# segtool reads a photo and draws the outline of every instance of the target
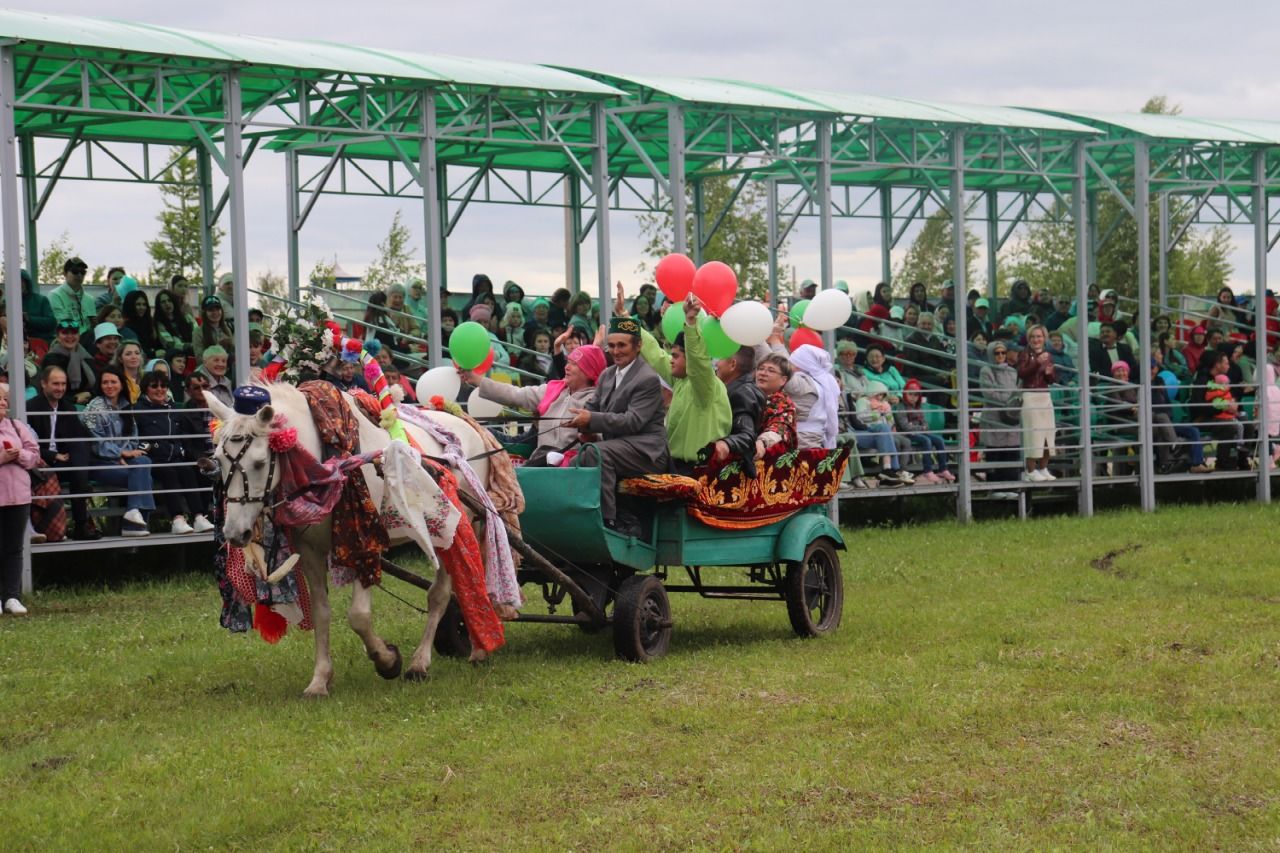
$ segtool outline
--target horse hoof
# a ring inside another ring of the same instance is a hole
[[[375,666],[376,673],[385,680],[392,680],[400,677],[402,669],[402,657],[397,646],[393,644],[388,643],[386,648],[394,654],[394,661],[389,667],[383,668]]]
[[[428,672],[424,670],[409,669],[404,672],[403,676],[404,680],[412,682],[422,682],[428,679]]]
[[[314,688],[308,687],[303,693],[303,699],[327,699],[329,695],[327,687],[321,688]]]

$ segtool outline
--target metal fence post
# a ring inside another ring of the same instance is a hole
[[[1094,513],[1093,484],[1091,383],[1089,362],[1087,293],[1090,280],[1090,207],[1087,185],[1086,142],[1080,140],[1075,143],[1075,166],[1073,180],[1073,217],[1075,221],[1076,267],[1077,341],[1082,342],[1077,354],[1077,374],[1079,386],[1078,417],[1080,428],[1080,472],[1079,513],[1087,518]]]
[[[1139,309],[1138,326],[1140,342],[1139,369],[1140,394],[1139,407],[1139,434],[1141,454],[1139,461],[1139,479],[1142,510],[1149,512],[1155,509],[1154,471],[1150,365],[1151,359],[1150,215],[1150,162],[1147,142],[1139,140],[1135,145],[1135,177],[1134,212],[1138,235],[1138,289]]]
[[[286,216],[287,220],[286,237],[287,289],[289,300],[298,301],[300,288],[298,195],[297,187],[298,171],[298,154],[291,150],[285,153]]]
[[[605,104],[599,101],[593,108],[593,116],[595,148],[592,166],[596,213],[596,235],[599,299],[601,319],[607,323],[612,313],[611,266],[610,259],[608,153],[608,120]]]
[[[1271,415],[1267,389],[1267,360],[1268,356],[1267,313],[1266,309],[1267,295],[1268,205],[1266,191],[1266,149],[1260,148],[1254,152],[1253,231],[1255,275],[1254,290],[1256,395],[1255,400],[1255,418],[1258,422],[1258,455],[1259,459],[1257,493],[1257,501],[1268,504],[1271,499],[1271,481],[1272,467],[1268,429]]]
[[[443,256],[442,209],[439,196],[440,187],[436,147],[436,104],[434,90],[423,89],[420,96],[421,125],[419,139],[418,178],[422,191],[424,226],[424,249],[427,279],[428,313],[428,363],[433,368],[444,364],[443,356],[441,322],[443,273]]]
[[[668,109],[668,172],[673,228],[673,249],[675,253],[686,254],[688,249],[686,184],[685,171],[685,127],[683,107],[678,104],[672,104]]]
[[[951,153],[951,174],[950,203],[953,234],[953,280],[956,297],[956,335],[958,403],[957,420],[959,435],[959,448],[957,518],[963,522],[971,521],[973,516],[968,439],[970,426],[969,422],[967,328],[966,294],[968,294],[965,213],[964,130],[953,130]]]

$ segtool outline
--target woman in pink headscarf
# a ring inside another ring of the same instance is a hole
[[[459,371],[463,381],[477,388],[476,392],[486,399],[511,407],[532,411],[538,418],[538,444],[527,464],[545,466],[548,452],[563,451],[578,438],[578,429],[561,426],[570,415],[570,409],[584,409],[595,393],[596,382],[607,365],[603,350],[596,345],[582,345],[567,354],[564,379],[551,381],[544,385],[517,387],[481,377],[473,371]]]

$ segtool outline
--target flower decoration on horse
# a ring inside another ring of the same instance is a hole
[[[291,304],[279,315],[272,330],[272,338],[277,349],[276,360],[266,369],[266,377],[295,385],[319,377],[324,367],[337,353],[342,341],[342,329],[334,320],[323,300],[314,295],[303,305]]]

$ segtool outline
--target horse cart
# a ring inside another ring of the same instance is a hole
[[[519,621],[576,625],[588,634],[611,630],[616,655],[627,661],[647,662],[665,654],[671,643],[673,620],[668,593],[696,593],[705,598],[784,601],[794,631],[801,637],[818,637],[836,630],[842,615],[843,587],[838,551],[846,548],[838,527],[829,520],[824,503],[812,503],[762,525],[729,529],[715,527],[691,515],[685,501],[643,497],[623,498],[640,522],[642,536],[625,536],[605,525],[600,510],[600,470],[587,464],[562,468],[524,467],[516,469],[527,507],[521,515],[521,541],[512,541],[525,559],[517,577],[522,585],[539,587],[548,612],[522,614]],[[467,632],[455,603],[445,614],[436,637],[436,649],[445,655],[463,656],[471,652]]]

